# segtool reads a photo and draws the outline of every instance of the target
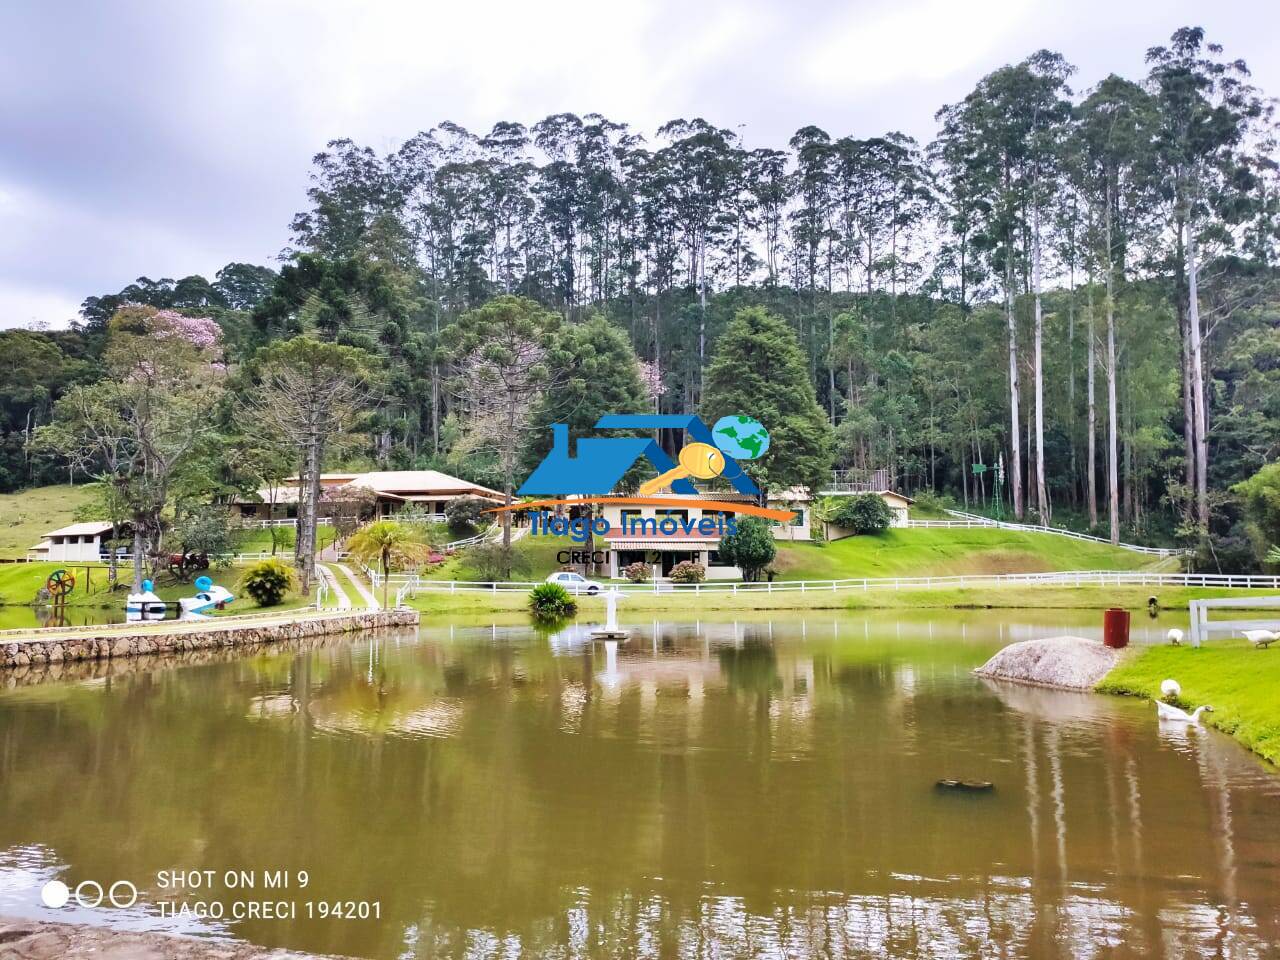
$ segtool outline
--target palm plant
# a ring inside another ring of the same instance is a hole
[[[347,550],[355,557],[365,563],[377,562],[381,568],[383,583],[383,607],[387,605],[388,575],[392,566],[400,567],[415,565],[426,560],[431,551],[431,546],[424,540],[420,526],[382,520],[367,525],[352,535],[347,542]]]

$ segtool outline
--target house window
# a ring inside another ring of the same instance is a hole
[[[681,522],[688,520],[689,512],[687,509],[659,509],[655,511],[655,515],[660,519],[664,517],[672,517]]]

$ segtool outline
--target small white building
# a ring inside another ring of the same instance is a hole
[[[44,534],[41,542],[33,546],[28,552],[28,558],[34,560],[85,562],[96,562],[106,559],[109,549],[106,541],[111,538],[114,525],[108,521],[88,521],[74,524]]]
[[[873,491],[884,501],[892,516],[890,526],[898,528],[908,528],[909,512],[910,506],[914,503],[914,499],[890,490]],[[854,535],[853,531],[831,523],[824,523],[824,531],[827,540],[834,541]],[[841,493],[830,493],[825,496],[846,496],[851,494]]]

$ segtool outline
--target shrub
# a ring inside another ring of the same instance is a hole
[[[706,580],[706,569],[702,564],[692,561],[682,561],[673,567],[670,574],[670,579],[677,583],[700,583]]]
[[[1280,542],[1280,461],[1264,466],[1249,478],[1234,485],[1231,489],[1241,500],[1246,528],[1258,559],[1270,563],[1276,562],[1268,556],[1271,546]]]
[[[652,569],[649,564],[642,562],[635,562],[625,567],[623,571],[624,577],[629,581],[635,583],[643,582],[649,579],[652,575]]]
[[[529,605],[531,613],[536,619],[545,621],[562,619],[573,615],[577,609],[576,603],[566,589],[558,583],[543,583],[533,588],[529,595]]]
[[[736,520],[736,533],[722,538],[718,552],[723,562],[729,565],[736,565],[742,569],[744,580],[749,582],[757,580],[761,571],[772,563],[776,555],[777,548],[769,522],[761,518],[749,516]]]
[[[473,534],[480,525],[482,513],[490,504],[476,497],[470,496],[459,496],[449,500],[444,507],[444,511],[450,531],[461,537]]]
[[[956,501],[950,494],[940,494],[930,490],[926,490],[915,493],[915,509],[925,516],[944,516],[948,510],[956,509]]]
[[[501,542],[476,544],[466,549],[463,554],[464,566],[475,575],[475,579],[488,582],[507,579],[509,570],[512,575],[527,573],[530,568],[529,558],[517,547],[505,548]]]
[[[831,510],[829,521],[838,526],[851,530],[856,534],[878,534],[888,528],[892,521],[892,514],[888,506],[878,494],[867,493],[848,497],[841,497]]]
[[[293,568],[278,558],[272,557],[255,563],[245,571],[240,580],[240,587],[261,606],[266,607],[277,605],[283,601],[289,591],[297,588],[297,580]]]
[[[269,530],[272,544],[272,551],[292,549],[296,543],[296,528],[289,526],[271,526]]]

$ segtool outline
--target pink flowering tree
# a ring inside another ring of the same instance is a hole
[[[639,359],[638,363],[640,379],[646,393],[656,413],[659,409],[659,401],[664,389],[661,371],[658,362]]]
[[[165,566],[161,515],[167,503],[171,478],[189,459],[201,438],[211,430],[226,376],[220,327],[209,318],[194,318],[131,303],[119,309],[108,324],[103,360],[108,375],[96,383],[74,387],[56,404],[54,421],[39,430],[34,445],[58,453],[73,465],[98,478],[110,492],[109,502],[134,529],[134,589],[140,588],[146,561],[153,576]]]

